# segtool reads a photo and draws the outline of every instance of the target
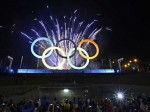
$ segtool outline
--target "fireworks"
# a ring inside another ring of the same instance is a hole
[[[31,29],[34,35],[34,37],[27,34],[23,32],[21,32],[22,35],[29,39],[30,44],[31,43],[36,39],[41,37],[45,37],[50,38],[54,45],[55,45],[62,39],[69,39],[73,41],[76,45],[78,45],[80,41],[86,38],[87,39],[95,40],[96,36],[101,30],[96,28],[90,33],[89,34],[89,30],[91,27],[97,20],[93,20],[91,23],[87,24],[85,28],[83,30],[83,26],[84,22],[77,22],[77,18],[75,15],[77,11],[76,9],[74,12],[74,15],[69,18],[69,21],[66,21],[67,16],[62,17],[64,18],[64,20],[63,24],[60,24],[59,21],[51,16],[49,18],[52,24],[50,24],[51,26],[51,28],[47,27],[43,21],[38,21],[41,26],[41,31],[36,31],[35,29]],[[46,60],[48,64],[52,66],[56,66],[60,64],[61,63],[63,59],[58,54],[55,50],[54,50],[52,54]],[[66,56],[71,48],[74,48],[74,46],[71,41],[66,40],[61,42],[60,42],[58,46],[64,51]],[[35,48],[37,51],[37,53],[42,55],[43,51],[51,46],[50,45],[48,42],[43,41],[39,41],[39,43],[37,43]],[[85,61],[85,59],[80,56],[78,51],[71,59],[72,64],[73,64],[77,66],[81,66]],[[65,63],[60,69],[71,69],[66,60]],[[83,48],[88,51],[87,47],[89,44],[89,42],[85,43],[87,44],[83,44],[82,48]],[[36,21],[38,20],[36,17],[34,20],[36,19]]]

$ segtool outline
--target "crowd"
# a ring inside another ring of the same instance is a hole
[[[65,99],[59,100],[56,98],[55,98],[52,100],[45,96],[41,98],[36,98],[38,99],[26,101],[25,99],[20,100],[18,103],[14,103],[12,99],[8,101],[7,100],[5,97],[1,96],[0,97],[0,112],[150,112],[150,100],[148,97],[144,96],[140,96],[136,97],[132,96],[129,96],[121,100],[120,100],[116,98],[99,98],[101,99],[95,98],[74,98],[71,100]]]

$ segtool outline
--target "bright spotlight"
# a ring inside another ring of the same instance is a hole
[[[122,92],[118,92],[117,94],[117,98],[120,100],[123,100],[124,98],[124,94]]]
[[[64,89],[64,92],[67,93],[69,92],[69,89]]]

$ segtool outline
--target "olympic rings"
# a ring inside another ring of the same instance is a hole
[[[65,61],[64,57],[62,61],[58,66],[54,67],[48,65],[45,60],[45,56],[48,51],[56,49],[60,51],[63,55],[65,55],[64,51],[58,47],[50,47],[48,48],[43,52],[42,57],[42,61],[45,66],[49,69],[58,69],[62,67],[66,60]]]
[[[33,49],[36,42],[41,41],[39,40],[44,40],[49,42],[51,45],[52,48],[54,46],[52,41],[48,38],[44,37],[39,37],[41,38],[37,38],[36,41],[35,39],[31,45],[31,51],[33,55],[37,58],[42,58],[42,56],[36,54]],[[46,54],[44,58],[46,58],[52,54],[53,50],[51,50],[47,55]]]
[[[71,63],[70,56],[71,52],[75,50],[75,48],[72,48],[69,52],[67,56],[68,63],[72,68],[76,69],[80,70],[78,69],[83,69],[87,67],[89,63],[89,59],[87,59],[86,63],[84,63],[86,64],[80,67],[75,66]],[[86,56],[89,56],[87,52],[83,49],[81,48],[77,48],[77,50],[79,50],[80,52],[80,50],[84,52]]]
[[[83,58],[88,59],[93,59],[97,57],[99,53],[99,48],[97,44],[92,40],[88,39],[85,39],[83,40],[79,43],[78,48],[81,48],[81,45],[85,42],[89,42],[93,44],[96,48],[96,54],[90,57],[89,56],[85,56],[82,52],[83,51],[79,50],[79,53]]]
[[[56,46],[58,47],[58,45],[61,41],[68,40],[74,44],[75,51],[70,57],[70,58],[74,56],[77,50],[76,44],[71,40],[68,38],[64,39],[62,39],[57,42]],[[61,53],[60,55],[58,51],[56,51],[59,56],[63,58],[67,58],[67,56],[62,56]]]
[[[46,67],[49,69],[58,69],[62,68],[67,58],[68,65],[69,64],[72,68],[76,69],[80,69],[78,70],[86,68],[88,66],[90,58],[91,59],[93,59],[97,57],[99,53],[99,48],[98,46],[93,40],[87,39],[82,40],[79,44],[77,48],[77,45],[73,41],[67,38],[68,39],[63,39],[59,40],[56,44],[56,48],[54,45],[52,41],[48,38],[44,37],[39,37],[41,38],[37,38],[36,41],[35,39],[31,45],[31,51],[34,56],[38,58],[41,58],[43,63],[45,66]],[[45,60],[45,58],[49,57],[52,53],[54,49],[59,50],[57,51],[56,51],[59,56],[63,58],[61,63],[58,64],[58,66],[53,67],[47,64]],[[34,52],[34,46],[36,43],[37,42],[41,40],[44,40],[49,42],[51,46],[52,47],[47,48],[43,53],[42,56],[39,55]],[[74,56],[77,50],[78,50],[80,55],[84,58],[87,59],[84,65],[80,67],[78,67],[72,64],[71,60],[70,58]],[[91,56],[89,56],[89,54],[82,48],[81,47],[84,42],[88,42],[92,43],[95,47],[96,48],[96,52],[95,55]],[[61,41],[65,41],[63,40],[67,40],[73,43],[74,44],[74,48],[69,49],[67,56],[64,51],[60,48],[59,49],[58,45]],[[60,55],[58,51],[60,51],[61,54]]]

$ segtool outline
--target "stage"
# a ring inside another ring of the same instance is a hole
[[[115,70],[113,69],[92,69],[78,70],[55,70],[41,69],[19,69],[18,68],[17,73],[34,73],[32,74],[37,73],[42,73],[42,74],[46,73],[46,74],[50,73],[54,74],[52,73],[115,73]]]

